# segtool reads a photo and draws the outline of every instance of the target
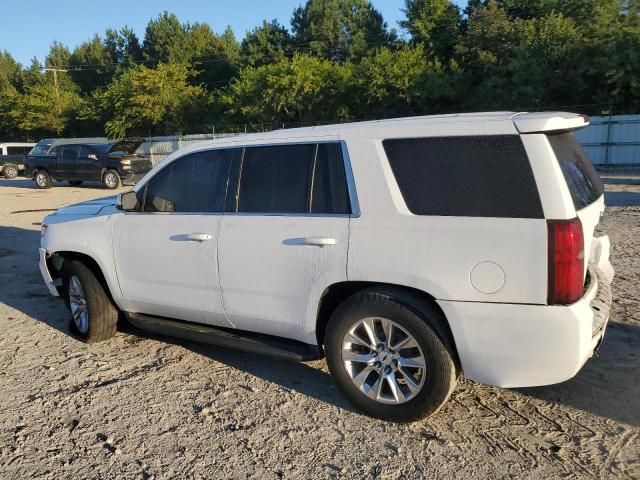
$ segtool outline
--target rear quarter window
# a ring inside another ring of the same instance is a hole
[[[572,133],[563,133],[562,134],[546,135],[560,166],[572,199],[577,211],[589,205],[599,198],[604,192],[604,188],[600,178],[584,150]]]
[[[408,209],[415,215],[486,217],[519,218],[543,218],[543,211],[533,173],[524,147],[519,135],[497,135],[493,136],[468,136],[389,139],[382,142],[392,170]]]

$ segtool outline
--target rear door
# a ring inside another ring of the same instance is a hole
[[[74,180],[78,179],[77,167],[76,165],[78,158],[78,152],[80,147],[75,145],[66,145],[59,148],[57,157],[56,168],[54,176],[60,180]]]
[[[132,311],[147,314],[221,326],[230,326],[224,314],[218,272],[218,255],[217,240],[224,207],[230,165],[236,150],[212,150],[188,154],[166,165],[152,177],[138,194],[138,200],[143,206],[140,212],[123,212],[113,217],[113,243],[118,280],[125,300]]]
[[[88,181],[100,181],[101,177],[102,167],[99,158],[100,153],[94,147],[87,145],[82,145],[79,149],[78,157],[76,163],[76,174],[78,179]]]
[[[350,204],[348,198],[344,165],[338,142],[247,147],[237,170],[239,178],[229,210],[222,219],[219,244],[220,274],[225,310],[230,321],[236,328],[311,342],[315,341],[315,325],[310,324],[315,317],[322,292],[331,284],[346,280]]]

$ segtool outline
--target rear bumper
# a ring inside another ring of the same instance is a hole
[[[43,248],[39,248],[39,266],[41,274],[45,284],[52,296],[60,296],[58,291],[55,285],[49,270],[47,263],[47,251]]]
[[[610,282],[613,276],[613,271],[607,257],[606,263],[609,267],[606,272],[593,263],[589,267],[589,279],[585,294],[580,300],[569,306],[533,305],[438,301],[450,324],[465,377],[484,383],[501,387],[520,387],[546,385],[562,382],[575,376],[600,345],[606,329],[612,300]]]

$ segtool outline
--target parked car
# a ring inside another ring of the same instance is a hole
[[[62,138],[52,138],[42,139],[36,143],[26,156],[24,160],[24,175],[29,178],[34,178],[34,172],[33,165],[46,164],[56,157],[56,148],[62,145],[83,143],[88,144],[100,144],[109,143],[108,138],[98,137],[92,138],[78,138],[74,139]]]
[[[410,421],[433,414],[445,403],[460,376],[500,387],[522,387],[559,383],[574,376],[601,343],[610,314],[612,271],[608,236],[593,236],[605,207],[602,182],[571,132],[588,124],[583,116],[564,113],[490,113],[412,118],[280,131],[200,143],[177,152],[144,177],[131,192],[60,209],[43,220],[39,266],[50,293],[62,296],[72,314],[71,327],[88,344],[113,337],[120,314],[140,328],[221,346],[303,360],[325,357],[333,377],[348,399],[367,414],[391,421]]]
[[[35,144],[33,143],[14,142],[10,143],[0,143],[0,174],[6,178],[10,179],[15,178],[19,175],[20,170],[24,170],[24,160],[25,156],[32,148]]]
[[[60,181],[66,180],[71,185],[76,186],[81,184],[85,181],[100,181],[107,189],[116,189],[120,184],[127,185],[134,185],[152,166],[149,156],[135,153],[139,146],[143,143],[145,139],[130,139],[112,144],[108,143],[79,143],[58,145],[53,149],[54,154],[29,157],[28,162],[27,174],[34,179],[37,188],[50,188],[54,179]]]

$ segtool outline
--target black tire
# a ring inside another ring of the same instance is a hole
[[[37,170],[34,175],[34,180],[38,189],[48,189],[52,187],[52,180],[49,174],[46,170]]]
[[[106,291],[104,286],[92,271],[84,263],[72,259],[65,267],[63,274],[63,288],[65,304],[71,311],[70,284],[74,277],[79,281],[86,301],[86,307],[88,314],[88,328],[82,332],[72,315],[70,322],[70,330],[82,340],[87,343],[94,343],[106,340],[112,337],[116,334],[119,313]]]
[[[2,169],[2,173],[5,178],[8,179],[13,179],[17,177],[19,173],[19,170],[17,165],[9,163],[10,164],[5,164]]]
[[[77,181],[68,181],[69,185],[74,187],[77,186],[81,185],[83,182],[84,181],[79,181],[75,180]]]
[[[338,307],[330,319],[325,336],[325,350],[329,369],[335,381],[352,404],[370,416],[384,420],[398,422],[410,422],[433,415],[446,402],[457,383],[458,371],[455,350],[450,339],[446,338],[447,324],[439,310],[429,303],[397,289],[373,288],[360,292],[349,298]],[[343,340],[349,329],[359,321],[368,317],[390,319],[412,335],[422,351],[425,360],[423,385],[414,397],[404,403],[388,404],[382,403],[369,397],[358,388],[351,379],[342,359]]]
[[[121,184],[120,175],[114,170],[107,170],[103,176],[103,185],[108,189],[114,189],[118,188]]]

